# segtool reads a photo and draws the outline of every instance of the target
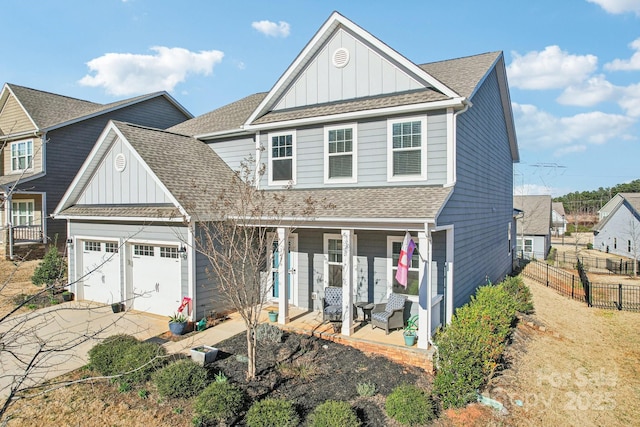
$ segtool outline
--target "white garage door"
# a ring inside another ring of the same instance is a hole
[[[134,296],[133,308],[151,313],[168,316],[176,312],[181,302],[180,260],[177,246],[171,246],[140,244],[133,244],[132,249],[132,284]]]
[[[114,242],[91,240],[81,241],[82,249],[82,273],[84,277],[80,280],[83,287],[83,299],[93,301],[105,304],[109,304],[122,301],[120,281],[120,258],[118,242]]]

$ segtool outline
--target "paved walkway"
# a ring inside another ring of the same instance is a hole
[[[6,397],[10,385],[18,378],[28,372],[24,385],[31,386],[67,373],[85,365],[88,360],[88,351],[97,343],[109,336],[123,333],[132,335],[142,340],[157,336],[168,330],[168,318],[132,311],[114,314],[109,306],[105,307],[74,301],[16,316],[0,324],[0,397]],[[204,344],[214,344],[245,330],[243,320],[237,315],[232,315],[230,319],[193,336],[177,342],[168,342],[164,345],[169,353],[183,352],[187,355],[190,348]]]

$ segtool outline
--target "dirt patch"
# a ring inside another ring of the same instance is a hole
[[[513,335],[514,342],[505,355],[508,367],[490,383],[488,394],[503,404],[509,413],[506,424],[519,426],[540,425],[619,426],[634,425],[640,412],[640,340],[637,327],[640,317],[638,313],[607,311],[588,307],[582,303],[564,298],[552,290],[531,280],[524,279],[532,291],[536,312],[532,317],[535,321],[532,326],[523,321]]]

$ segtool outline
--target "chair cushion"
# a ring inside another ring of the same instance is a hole
[[[326,307],[325,306],[324,312],[325,314],[330,315],[337,314],[341,314],[342,310],[342,307],[339,305],[330,305]]]
[[[406,296],[401,294],[391,293],[388,298],[388,300],[385,309],[386,312],[390,313],[396,310],[404,308],[405,303],[406,299]]]
[[[381,323],[387,323],[388,319],[391,315],[391,312],[389,312],[383,311],[385,312],[380,312],[372,313],[372,320],[374,320]]]
[[[342,304],[342,288],[332,287],[326,287],[325,290],[325,304],[330,306],[334,305],[341,306]]]

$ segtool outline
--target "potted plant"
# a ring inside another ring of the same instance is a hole
[[[416,344],[417,337],[418,321],[418,317],[419,316],[415,315],[407,320],[407,323],[403,331],[404,341],[405,339],[405,345],[410,347]]]
[[[183,335],[187,328],[188,324],[188,320],[186,316],[182,313],[176,313],[173,315],[169,316],[169,329],[173,335]]]
[[[204,366],[213,362],[216,358],[218,353],[218,349],[214,347],[205,345],[201,345],[190,350],[192,360],[200,365]]]
[[[124,311],[124,303],[120,302],[115,302],[111,304],[111,306],[113,313],[118,313],[122,311]]]
[[[278,316],[278,312],[272,310],[268,312],[270,322],[277,322]]]
[[[62,297],[65,302],[72,301],[74,297],[74,294],[71,292],[67,290],[66,290],[62,292]]]

